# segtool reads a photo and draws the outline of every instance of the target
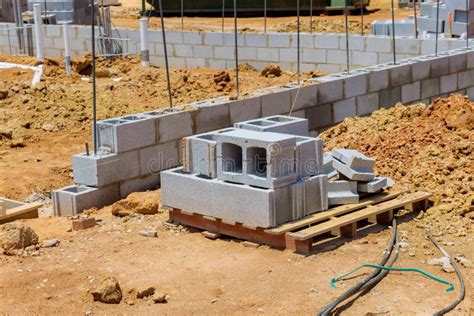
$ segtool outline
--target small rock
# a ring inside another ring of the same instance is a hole
[[[400,242],[399,244],[400,248],[404,249],[409,247],[409,243],[405,242]]]
[[[440,258],[432,258],[427,261],[428,265],[435,265],[442,266],[444,272],[450,273],[455,271],[454,270],[453,266],[452,266],[449,258],[447,257],[442,257]]]
[[[54,130],[55,128],[55,126],[53,124],[45,123],[42,125],[42,129],[45,131],[50,132]]]
[[[60,240],[53,238],[54,239],[43,240],[42,243],[42,247],[45,248],[54,247],[60,243]]]
[[[0,89],[0,100],[6,99],[8,96],[8,90],[4,89]]]
[[[118,282],[114,277],[106,277],[99,282],[95,289],[91,291],[94,301],[102,302],[108,304],[119,304],[122,299],[122,292]]]
[[[413,252],[411,252],[407,254],[411,257],[415,257],[417,255]]]
[[[137,292],[136,296],[138,299],[142,299],[153,295],[155,294],[155,288],[153,287],[149,287],[144,289],[139,289]]]
[[[472,261],[468,259],[461,255],[456,255],[455,258],[455,260],[459,262],[462,266],[467,267],[473,266],[472,265]]]
[[[152,298],[153,302],[156,303],[167,303],[167,295],[162,293],[155,293]]]
[[[5,254],[10,255],[14,254],[17,252],[16,250],[22,249],[33,246],[31,250],[36,250],[35,246],[39,240],[38,235],[31,228],[24,224],[20,222],[13,222],[5,224],[0,227],[0,244],[3,249]]]
[[[150,229],[146,230],[142,230],[138,233],[142,236],[147,237],[157,237],[157,230],[155,229]]]

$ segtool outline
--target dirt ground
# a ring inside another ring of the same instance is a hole
[[[379,226],[368,228],[355,240],[341,239],[321,245],[313,255],[306,257],[262,246],[256,249],[244,247],[240,241],[232,239],[207,240],[196,230],[165,225],[168,217],[165,211],[155,215],[133,214],[124,218],[112,216],[110,206],[99,210],[92,210],[87,213],[102,220],[97,227],[82,232],[70,232],[71,219],[46,217],[23,221],[36,231],[41,239],[58,238],[61,242],[59,247],[44,248],[24,256],[0,256],[0,314],[45,314],[58,313],[79,314],[256,314],[312,314],[370,272],[366,269],[353,278],[337,284],[337,290],[329,286],[330,279],[365,263],[373,263],[379,260],[388,242],[390,231]],[[430,106],[418,105],[407,107],[401,106],[376,112],[371,117],[349,119],[322,134],[328,151],[338,146],[358,149],[376,158],[378,173],[392,176],[397,182],[397,188],[434,191],[433,206],[426,212],[402,218],[399,229],[401,240],[407,244],[396,263],[397,267],[418,267],[455,283],[455,292],[445,292],[446,286],[416,274],[392,272],[368,294],[360,298],[343,315],[427,315],[448,304],[457,297],[459,287],[454,273],[444,273],[441,267],[427,264],[428,260],[442,256],[426,237],[426,232],[432,232],[444,248],[452,255],[461,254],[472,261],[474,246],[472,227],[473,159],[472,155],[474,103],[456,94],[448,99],[440,99]],[[58,155],[68,139],[72,147],[79,143],[65,130],[50,134],[46,133],[42,147],[36,148],[37,143],[12,150],[15,155],[20,150],[27,157],[48,161],[50,167],[60,164],[70,167],[69,154]],[[124,293],[124,299],[120,305],[108,305],[92,301],[89,289],[105,276],[116,276]],[[40,180],[56,182],[58,175],[53,171],[22,177],[26,170],[12,164],[6,168],[3,160],[0,164],[18,187]],[[474,314],[473,297],[473,266],[461,268],[467,287],[467,296],[451,315],[470,315]],[[155,207],[160,199],[160,190],[134,194],[121,203],[130,209],[137,206]],[[129,292],[149,286],[169,295],[168,304],[153,304],[148,300],[136,300]],[[149,238],[139,235],[139,230],[157,228],[158,238]],[[368,136],[360,137],[362,130]]]
[[[139,28],[138,20],[141,7],[141,2],[136,0],[121,0],[122,6],[113,8],[112,11],[112,19],[115,26],[118,27]],[[374,20],[387,19],[391,19],[391,5],[389,0],[372,0],[364,16],[364,34],[370,33],[370,25]],[[320,13],[314,14],[312,32],[345,32],[344,21],[343,15],[327,15]],[[222,31],[222,19],[209,17],[186,17],[184,20],[184,29],[196,31]],[[296,31],[296,23],[297,17],[268,17],[267,22],[267,31],[272,32],[279,32]],[[260,17],[247,18],[243,17],[238,19],[238,30],[245,32],[264,32],[264,19]],[[361,34],[361,19],[359,14],[349,15],[349,32],[358,34]],[[170,17],[165,19],[165,28],[168,30],[182,30],[181,17]],[[395,13],[396,19],[402,19],[413,15],[413,10],[401,9],[396,8]],[[301,16],[301,32],[310,32],[310,16]],[[149,23],[150,29],[161,29],[159,18],[152,17]],[[224,25],[225,31],[233,30],[234,26],[234,22],[232,18],[225,18]]]

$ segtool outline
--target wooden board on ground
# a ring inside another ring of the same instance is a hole
[[[403,194],[407,192],[399,192],[395,193],[380,193],[364,199],[358,204],[345,205],[332,208],[326,211],[317,213],[296,221],[286,223],[274,228],[268,229],[257,227],[252,227],[239,223],[227,222],[217,218],[213,218],[176,209],[170,210],[170,221],[201,229],[214,234],[225,235],[241,239],[251,243],[264,244],[277,248],[287,248],[303,254],[308,254],[312,252],[315,239],[327,235],[339,237],[347,237],[354,238],[357,234],[359,225],[362,221],[384,225],[390,225],[395,213],[402,208],[412,211],[425,210],[428,206],[428,200],[432,195],[431,193],[419,192]]]
[[[0,198],[0,224],[2,224],[20,219],[29,219],[38,217],[38,209],[44,205],[41,203],[25,203],[12,200],[4,198]]]

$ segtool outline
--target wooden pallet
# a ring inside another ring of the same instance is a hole
[[[413,211],[425,210],[428,206],[428,200],[432,193],[419,192],[404,194],[406,192],[383,193],[364,198],[360,203],[335,207],[323,212],[316,213],[299,220],[283,224],[275,228],[267,229],[233,222],[229,222],[216,218],[188,212],[172,208],[169,213],[170,220],[174,222],[201,229],[216,235],[225,235],[245,240],[254,243],[267,245],[277,248],[287,248],[302,254],[311,254],[315,238],[320,238],[326,235],[338,237],[356,237],[358,225],[363,221],[385,225],[389,225],[393,219],[394,213],[400,209],[405,209]]]
[[[38,217],[38,209],[44,205],[41,203],[25,203],[12,200],[4,198],[0,198],[0,224],[2,224],[20,219],[29,219]]]

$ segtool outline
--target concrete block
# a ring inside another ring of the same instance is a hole
[[[314,42],[315,36],[312,34],[307,34],[304,33],[300,34],[300,48],[314,48]],[[294,49],[295,48],[297,47],[297,34],[293,33],[289,35],[291,36],[290,40],[291,42],[290,47]]]
[[[343,84],[343,80],[336,78],[332,78],[330,79],[322,77],[324,78],[319,78],[320,83],[318,87],[318,100],[320,104],[330,103],[344,99]]]
[[[175,140],[169,142],[148,147],[139,150],[140,171],[140,175],[143,176],[151,174],[156,174],[163,170],[173,168],[179,165],[179,140]]]
[[[449,74],[449,56],[442,56],[439,53],[439,57],[431,59],[431,77],[438,77]]]
[[[388,88],[389,84],[389,71],[390,70],[381,68],[379,69],[373,69],[375,70],[369,72],[368,75],[368,91],[371,92],[379,91]]]
[[[166,34],[166,42],[172,44],[182,44],[183,42],[183,33],[180,31],[167,31]]]
[[[213,32],[205,32],[204,35],[204,45],[209,46],[220,46],[224,45],[224,40],[223,33]]]
[[[336,149],[331,152],[332,156],[348,166],[353,169],[366,172],[373,172],[375,164],[375,159],[368,157],[361,153],[355,150],[347,149]]]
[[[224,39],[224,46],[228,46],[233,47],[235,46],[235,36],[234,32],[225,32],[227,33],[223,33]],[[239,49],[245,47],[245,41],[244,34],[240,33],[238,33],[237,36],[237,41],[239,48]]]
[[[202,133],[227,127],[230,125],[229,114],[229,107],[228,103],[216,104],[211,103],[208,105],[199,107],[199,108],[195,114],[195,129],[196,133]]]
[[[316,212],[323,211],[328,209],[328,179],[327,175],[317,175],[303,180],[292,186],[296,187],[296,195],[294,192],[292,198],[294,205],[303,204],[297,208],[297,212],[293,212],[293,220],[296,220],[314,213]]]
[[[324,170],[323,167],[323,141],[321,138],[305,137],[297,137],[296,140],[295,155],[296,171],[300,178],[304,178],[316,175],[322,174]]]
[[[268,89],[264,91],[260,94],[261,100],[262,112],[262,116],[266,116],[282,114],[290,112],[291,102],[291,92],[289,88],[276,88],[274,89]]]
[[[234,47],[228,46],[224,46],[222,47],[215,47],[214,50],[214,54],[215,58],[224,59],[233,59],[235,55],[235,51]]]
[[[349,38],[349,50],[352,51],[365,51],[366,49],[366,41],[367,37],[366,36],[358,35],[350,35]],[[339,36],[339,46],[341,50],[346,50],[346,40],[345,36]]]
[[[463,52],[463,53],[456,54],[449,56],[449,70],[451,74],[465,70],[466,70],[467,66],[467,54]]]
[[[377,53],[373,52],[351,51],[352,59],[352,63],[361,66],[370,66],[375,64],[377,60],[378,56]]]
[[[379,94],[380,93],[376,92],[374,93],[368,94],[360,96],[357,97],[357,115],[361,116],[369,114],[379,109]]]
[[[203,38],[203,34],[205,33],[197,32],[182,32],[183,38],[183,42],[184,44],[193,45],[201,45],[204,43]]]
[[[458,79],[458,74],[454,73],[455,74],[440,77],[440,92],[441,94],[448,93],[452,93],[456,91],[457,91]]]
[[[193,120],[192,115],[193,111],[185,111],[168,113],[160,111],[153,111],[142,114],[155,118],[155,123],[156,137],[157,143],[163,143],[168,142],[172,140],[177,140],[183,137],[188,136],[193,134]]]
[[[391,53],[393,48],[392,47],[392,41],[391,37],[386,36],[388,37],[367,37],[366,42],[366,50],[369,52],[376,52]],[[349,46],[350,48],[350,43]]]
[[[417,56],[420,54],[421,48],[420,40],[419,39],[411,38],[398,38],[396,42],[396,45],[397,53],[408,54],[409,54]]]
[[[474,87],[471,87],[466,90],[466,94],[472,102],[473,100],[474,102]]]
[[[369,193],[373,193],[377,192],[381,190],[385,187],[387,186],[387,178],[385,177],[375,177],[372,181],[368,182],[358,182],[357,185],[357,191],[360,192]]]
[[[327,55],[326,54],[326,50],[322,49],[316,49],[304,48],[303,50],[302,48],[302,53],[301,57],[303,62],[310,63],[326,63],[327,58],[326,60]]]
[[[412,102],[421,100],[421,86],[419,81],[412,83],[403,85],[401,88],[402,96],[402,100],[401,100],[404,104]]]
[[[331,153],[325,153],[323,156],[323,170],[324,174],[328,175],[328,178],[331,178],[337,175],[337,171],[335,170],[333,166],[333,162],[334,158],[332,157]]]
[[[318,85],[314,84],[303,86],[298,86],[294,89],[291,89],[291,107],[293,111],[294,111],[314,106],[318,105]]]
[[[99,151],[98,156],[82,154],[74,155],[72,163],[74,179],[75,183],[96,187],[104,187],[110,184],[124,180],[140,176],[138,151],[131,151],[126,153],[114,154],[101,154]]]
[[[421,84],[421,99],[424,99],[439,95],[440,93],[440,78],[434,78],[432,79],[427,79],[422,81]]]
[[[288,62],[292,63],[296,62],[297,58],[297,53],[295,49],[291,48],[279,48],[279,58],[280,62]]]
[[[264,34],[254,34],[246,33],[244,34],[245,40],[245,44],[246,46],[255,47],[265,47],[267,46],[267,42],[266,35]]]
[[[155,123],[153,119],[142,115],[131,115],[97,122],[98,138],[99,147],[104,147],[109,148],[112,152],[119,153],[151,145],[156,143]]]
[[[259,61],[272,62],[278,62],[279,60],[279,50],[274,48],[262,48],[258,47],[257,50],[257,58]]]
[[[458,75],[458,88],[460,89],[469,88],[473,86],[474,86],[474,71],[472,68],[471,70],[460,72]]]
[[[244,60],[257,60],[257,48],[253,47],[240,47],[239,50],[239,59]]]
[[[333,124],[332,108],[331,104],[327,104],[319,106],[314,107],[306,109],[306,117],[308,118],[309,126],[309,130],[317,130],[330,125]]]
[[[412,79],[413,81],[417,81],[424,80],[430,77],[431,65],[430,59],[426,59],[420,58],[416,62],[411,65],[412,74]]]
[[[240,129],[236,129],[231,131],[221,133],[217,135],[217,177],[219,180],[251,185],[266,188],[276,188],[286,186],[297,181],[298,177],[295,168],[295,163],[294,156],[296,141],[295,137],[291,135],[268,132],[262,132]]]
[[[269,132],[287,134],[291,135],[308,136],[308,120],[306,119],[280,115],[266,117],[259,119],[235,123],[233,127],[244,129],[262,132]]]
[[[472,50],[470,50],[466,52],[467,58],[467,68],[470,69],[474,68],[474,50],[470,49]]]
[[[174,47],[175,48],[174,52],[176,57],[194,57],[193,49],[193,45],[181,44],[175,44]]]
[[[355,98],[351,98],[342,101],[334,102],[333,107],[334,123],[338,123],[342,121],[346,118],[348,117],[352,117],[357,115],[356,103],[356,99]]]
[[[328,205],[334,205],[355,204],[359,202],[359,196],[357,193],[357,182],[353,181],[340,180],[336,181],[328,181]]]
[[[343,81],[344,83],[344,94],[345,98],[349,98],[365,94],[368,92],[368,74],[366,73],[363,73],[359,74],[355,74],[344,77]]]
[[[54,212],[55,216],[71,216],[79,214],[83,211],[93,207],[100,208],[113,203],[120,199],[119,188],[118,184],[117,183],[101,188],[95,188],[82,185],[71,185],[51,192],[53,203]]]
[[[160,185],[161,181],[160,180],[160,172],[155,174],[151,174],[134,179],[126,180],[120,182],[120,198],[122,199],[127,197],[131,193],[157,189]]]
[[[195,68],[202,67],[206,67],[206,59],[202,58],[186,58],[186,66],[189,68]]]
[[[396,88],[386,89],[379,92],[379,103],[381,108],[388,108],[393,106],[401,101],[401,87],[394,87]]]
[[[390,83],[392,87],[403,85],[411,82],[412,81],[411,72],[412,74],[411,64],[406,64],[402,65],[397,65],[389,69],[390,79]]]
[[[193,55],[194,57],[203,58],[214,58],[214,51],[212,46],[198,45],[193,45]]]
[[[280,48],[289,48],[290,46],[290,35],[287,33],[269,33],[268,35],[267,33],[268,45],[269,49]]]
[[[239,100],[229,103],[230,119],[230,124],[234,125],[235,123],[249,120],[256,119],[262,116],[261,103],[261,97],[252,97],[248,99]]]
[[[317,34],[312,36],[314,36],[314,46],[315,48],[334,49],[338,49],[339,47],[339,35],[335,34]]]
[[[347,58],[346,51],[344,50],[328,50],[327,53],[327,58],[326,62],[330,64],[346,65],[347,63]],[[352,54],[350,54],[349,59],[349,63],[353,65],[353,61]]]

